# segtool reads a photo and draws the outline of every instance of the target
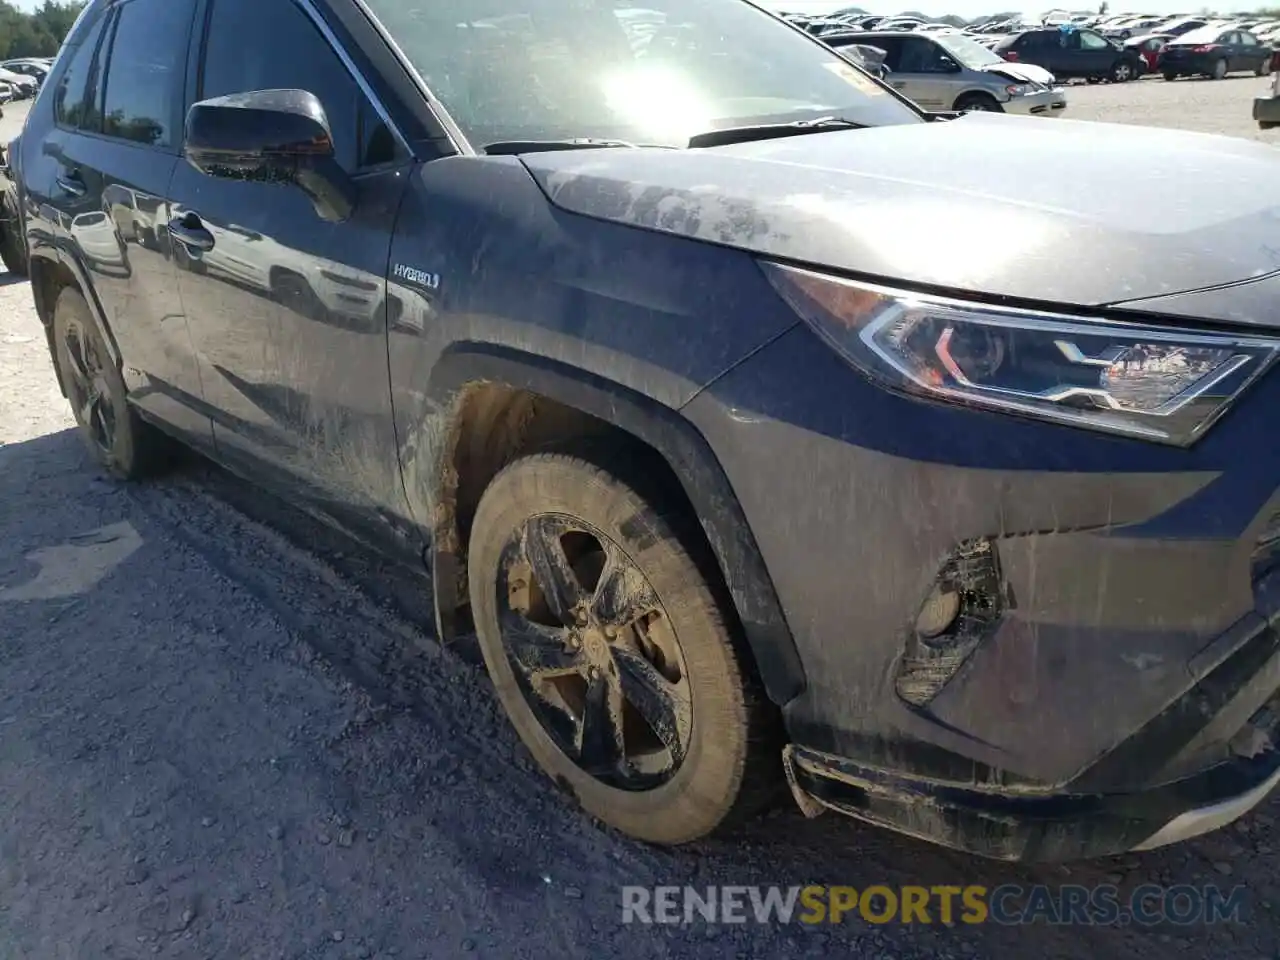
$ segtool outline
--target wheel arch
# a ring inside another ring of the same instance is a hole
[[[451,346],[436,364],[428,384],[428,397],[447,414],[430,480],[431,570],[438,628],[443,640],[456,635],[466,610],[466,547],[471,518],[483,489],[506,463],[547,443],[602,431],[619,433],[659,458],[697,519],[768,696],[782,706],[805,689],[803,666],[772,582],[730,482],[705,437],[677,411],[639,393],[581,369],[505,347],[471,343]]]
[[[47,346],[56,372],[60,391],[65,395],[53,337],[54,312],[57,301],[63,290],[70,288],[80,293],[88,304],[103,333],[111,361],[118,366],[123,362],[113,331],[97,301],[86,275],[77,263],[60,254],[51,246],[31,244],[29,248],[29,277],[36,311],[45,333]]]

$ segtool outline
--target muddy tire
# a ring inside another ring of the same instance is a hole
[[[78,291],[68,287],[59,296],[54,309],[53,332],[59,374],[81,436],[96,461],[111,474],[119,479],[134,480],[160,472],[172,463],[175,447],[164,434],[142,420],[126,399],[126,389],[118,367],[111,359],[104,337],[90,308]]]
[[[0,228],[0,260],[8,271],[19,276],[27,276],[29,268],[27,251],[25,243],[17,230],[10,228]]]
[[[634,838],[660,844],[681,844],[751,815],[776,796],[781,777],[777,715],[733,637],[725,613],[683,533],[689,528],[662,511],[662,498],[639,480],[629,481],[598,465],[632,460],[588,451],[578,455],[544,452],[507,465],[485,491],[472,526],[468,566],[472,609],[482,652],[499,697],[519,735],[542,769],[590,814]]]

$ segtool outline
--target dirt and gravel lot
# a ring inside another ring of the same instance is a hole
[[[424,584],[410,574],[367,562],[352,545],[207,465],[197,463],[152,486],[117,486],[91,468],[58,392],[26,283],[0,272],[0,958],[88,958],[605,957],[1021,957],[1105,960],[1178,956],[1250,960],[1278,956],[1275,802],[1231,829],[1173,850],[1067,867],[1015,867],[981,862],[828,816],[812,822],[785,808],[736,835],[676,852],[649,849],[606,832],[566,807],[532,765],[498,710],[475,651],[466,643],[444,650],[430,637]],[[847,884],[1214,883],[1247,887],[1245,922],[1211,928],[917,927],[639,927],[620,924],[621,885],[803,883]],[[1259,138],[1247,116],[1261,79],[1073,87],[1070,116],[1179,127]],[[0,133],[7,141],[24,111],[10,107]]]

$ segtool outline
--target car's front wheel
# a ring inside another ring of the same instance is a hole
[[[1170,71],[1163,71],[1163,77],[1165,81],[1173,81],[1178,78],[1178,74],[1174,72]]]
[[[609,457],[547,453],[526,457],[507,466],[485,490],[472,526],[468,566],[471,604],[484,659],[506,713],[539,765],[592,815],[627,834],[649,842],[675,844],[691,841],[756,810],[773,795],[781,777],[775,713],[731,633],[730,623],[682,531],[660,507],[661,495],[642,495],[643,475],[632,481],[600,465]]]
[[[107,350],[105,339],[91,310],[79,291],[67,287],[58,297],[54,309],[53,332],[59,375],[80,433],[93,456],[108,472],[121,479],[136,479],[159,471],[171,461],[173,448],[167,437],[141,419],[126,399],[126,389],[119,370]]]
[[[1136,74],[1133,64],[1127,60],[1118,60],[1113,66],[1110,73],[1110,81],[1118,83],[1133,80]]]
[[[1270,72],[1270,57],[1259,62],[1255,70],[1256,76],[1263,77],[1267,76]]]
[[[969,93],[961,96],[956,100],[953,109],[958,112],[1002,112],[1002,107],[992,96],[982,93]]]

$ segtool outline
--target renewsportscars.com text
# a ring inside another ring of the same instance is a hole
[[[848,922],[919,924],[984,924],[1019,925],[1041,923],[1060,925],[1197,925],[1241,921],[1245,897],[1244,887],[1141,885],[1124,894],[1114,885],[1025,886],[1009,884],[991,888],[978,885],[932,885],[808,886],[622,887],[622,922],[650,924],[740,923],[779,924],[836,924]]]

